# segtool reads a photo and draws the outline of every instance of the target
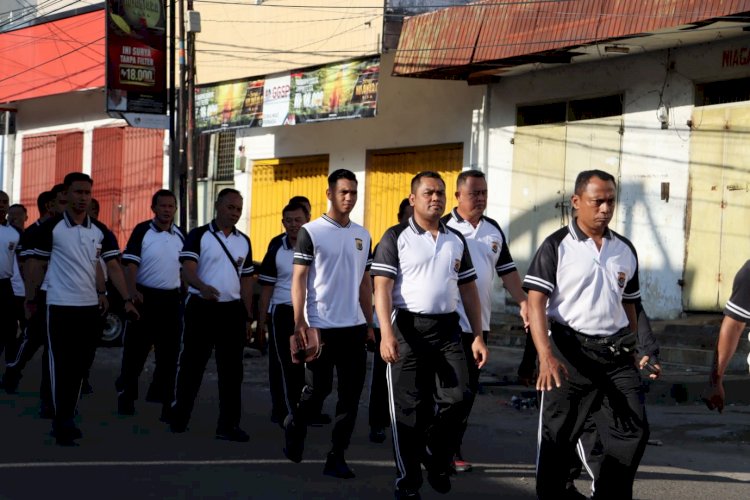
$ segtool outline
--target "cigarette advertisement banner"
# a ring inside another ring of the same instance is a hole
[[[106,0],[107,22],[107,74],[106,89],[107,99],[106,110],[112,116],[121,116],[134,113],[157,114],[166,115],[167,93],[166,77],[167,73],[166,36],[166,16],[164,0]]]
[[[336,120],[375,117],[377,109],[377,89],[379,77],[379,56],[334,64],[308,70],[302,70],[276,76],[244,81],[201,86],[196,86],[196,128],[203,132],[245,127],[268,127]]]

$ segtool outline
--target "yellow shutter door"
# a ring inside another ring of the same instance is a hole
[[[438,172],[443,178],[446,184],[446,214],[454,205],[454,197],[456,178],[462,169],[463,157],[463,144],[448,144],[435,146],[389,150],[367,151],[366,185],[365,226],[370,232],[373,240],[373,248],[388,228],[396,224],[399,205],[410,193],[410,184],[413,177],[421,171],[430,170]]]
[[[327,187],[328,163],[328,156],[313,156],[252,161],[252,199],[249,231],[253,248],[253,258],[257,261],[261,261],[267,249],[269,241],[284,230],[281,221],[283,208],[291,197],[299,195],[305,196],[311,201],[312,211],[311,215],[314,219],[327,210],[327,199],[325,193]]]

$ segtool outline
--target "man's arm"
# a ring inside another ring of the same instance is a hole
[[[123,270],[126,284],[129,294],[135,302],[139,303],[143,303],[143,297],[141,293],[137,290],[136,284],[136,280],[138,268],[138,265],[132,262],[124,263]]]
[[[294,319],[295,325],[294,330],[298,340],[301,344],[302,348],[305,348],[307,344],[307,335],[306,331],[309,326],[305,319],[305,304],[307,292],[307,282],[309,271],[309,266],[294,264],[291,287],[291,295],[294,314]]]
[[[705,401],[709,409],[717,409],[721,414],[725,404],[725,393],[723,385],[723,379],[727,368],[736,351],[740,337],[746,325],[745,322],[740,321],[729,316],[725,315],[722,322],[715,349],[714,362],[709,380],[710,388]]]
[[[252,331],[251,324],[253,320],[253,311],[252,307],[253,297],[253,278],[250,276],[242,276],[240,279],[240,296],[246,310],[247,315],[246,326],[246,333],[247,341],[250,342],[252,335]],[[258,339],[259,343],[262,345],[262,340]]]
[[[359,288],[359,303],[364,315],[367,325],[367,342],[374,342],[375,338],[373,324],[372,304],[373,294],[373,289],[372,278],[369,272],[365,270]]]
[[[398,361],[400,356],[399,351],[399,345],[394,333],[391,318],[393,309],[392,296],[394,280],[388,277],[382,276],[374,276],[375,308],[379,319],[381,335],[380,352],[381,358],[387,363],[394,363]]]
[[[623,307],[629,322],[629,327],[630,331],[637,334],[638,331],[637,316],[635,305],[634,303],[629,302],[627,303],[623,303]]]
[[[553,355],[548,333],[548,325],[546,313],[546,307],[548,299],[547,295],[535,290],[529,290],[528,294],[529,312],[529,318],[531,334],[537,352],[539,363],[539,372],[536,385],[538,391],[551,391],[554,386],[560,388],[564,376],[567,379],[569,375],[566,367]]]
[[[137,319],[141,317],[133,303],[133,300],[129,293],[121,267],[118,259],[114,258],[107,261],[106,262],[109,278],[112,283],[125,302],[124,307],[125,312],[131,317]]]
[[[184,260],[182,263],[182,271],[184,280],[191,286],[199,291],[202,298],[214,301],[218,300],[220,293],[217,289],[203,282],[198,276],[198,262],[191,260]]]
[[[513,271],[502,276],[503,284],[520,308],[520,315],[524,324],[524,328],[528,328],[529,324],[528,311],[528,307],[527,297],[522,288],[522,282],[518,271]]]
[[[458,286],[462,302],[466,314],[474,335],[474,340],[472,344],[472,352],[477,365],[480,369],[486,364],[489,352],[484,342],[482,329],[481,316],[481,308],[480,301],[475,281],[470,281]]]
[[[25,287],[25,294],[26,318],[28,319],[36,313],[36,307],[37,293],[44,277],[46,270],[46,262],[42,260],[32,257],[28,257],[24,263],[25,271],[24,283]]]

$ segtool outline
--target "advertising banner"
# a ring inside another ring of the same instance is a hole
[[[107,22],[107,51],[106,110],[111,116],[122,117],[144,114],[166,115],[167,105],[167,89],[166,16],[164,0],[106,0]]]
[[[376,57],[349,61],[257,79],[196,86],[196,128],[203,132],[244,127],[270,127],[335,120],[375,117],[377,109],[377,94],[380,58]]]

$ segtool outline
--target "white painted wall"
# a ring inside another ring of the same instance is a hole
[[[624,127],[621,166],[621,190],[615,230],[632,240],[639,252],[641,288],[647,310],[656,318],[675,318],[682,312],[682,291],[678,283],[682,276],[685,256],[685,219],[689,172],[690,131],[686,123],[693,110],[694,83],[750,76],[750,67],[722,68],[723,50],[748,46],[748,37],[733,40],[651,53],[606,59],[597,63],[577,64],[506,78],[492,87],[489,126],[489,181],[492,192],[487,214],[509,228],[513,148],[511,141],[515,128],[516,105],[532,104],[624,93]],[[663,131],[655,113],[663,91],[663,101],[670,109],[669,129]],[[661,182],[670,182],[670,200],[666,202],[660,199]],[[669,61],[674,61],[674,68],[668,71]]]
[[[464,144],[464,166],[477,165],[483,161],[483,144],[479,138],[484,135],[484,116],[481,111],[485,96],[485,87],[469,87],[466,82],[438,81],[391,77],[393,56],[386,53],[381,61],[377,116],[373,118],[337,121],[282,127],[241,129],[237,134],[237,146],[244,145],[248,160],[307,155],[328,154],[330,159],[330,171],[341,168],[352,170],[359,179],[359,199],[351,218],[359,223],[363,222],[366,188],[364,171],[367,150],[417,146],[460,142]],[[245,212],[251,204],[250,173],[236,174],[236,187],[246,193]],[[247,227],[248,217],[244,214],[239,227]]]

